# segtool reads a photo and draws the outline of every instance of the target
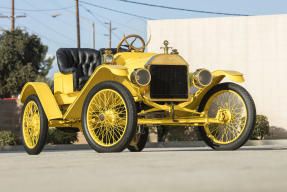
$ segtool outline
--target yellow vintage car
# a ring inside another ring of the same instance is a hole
[[[248,139],[253,130],[256,112],[254,101],[250,95],[244,88],[237,84],[229,82],[220,83],[225,77],[234,82],[239,83],[244,81],[243,75],[239,72],[226,70],[219,70],[211,72],[206,69],[190,69],[190,65],[181,57],[176,49],[168,48],[168,41],[164,41],[161,53],[145,53],[146,44],[142,37],[135,35],[124,36],[117,48],[102,49],[98,50],[81,48],[59,48],[56,54],[60,73],[54,73],[54,86],[52,90],[47,84],[39,82],[27,82],[22,90],[20,100],[24,104],[21,117],[21,125],[24,147],[28,154],[40,154],[45,144],[49,127],[56,127],[65,131],[83,131],[85,137],[91,148],[98,152],[120,152],[127,148],[131,151],[141,151],[144,147],[148,137],[149,127],[165,125],[178,126],[189,126],[198,127],[204,141],[215,150],[234,150],[242,146]]]

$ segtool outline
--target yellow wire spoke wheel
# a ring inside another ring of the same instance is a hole
[[[247,116],[247,111],[246,106],[243,100],[239,94],[232,90],[221,90],[211,96],[206,105],[204,110],[208,115],[208,117],[215,118],[220,113],[224,115],[228,119],[222,124],[206,124],[204,127],[205,131],[210,139],[216,143],[223,144],[233,143],[232,142],[239,138],[245,128],[246,124]]]
[[[39,137],[40,131],[40,119],[39,110],[35,101],[29,101],[26,106],[24,110],[22,126],[23,128],[23,134],[26,145],[31,149],[32,149],[37,145]]]
[[[82,124],[85,137],[88,142],[92,148],[99,152],[115,152],[122,151],[129,143],[132,138],[131,134],[135,132],[136,122],[137,124],[136,115],[136,110],[133,98],[130,93],[126,88],[119,84],[114,82],[104,82],[94,87],[90,92],[87,97],[83,107],[82,118]]]
[[[127,122],[127,109],[124,101],[120,94],[115,91],[111,89],[104,89],[95,94],[90,103],[88,107],[87,120],[88,128],[89,132],[92,137],[99,145],[104,146],[112,146],[119,142],[123,136],[126,130]]]
[[[201,128],[201,132],[204,139],[208,145],[215,149],[220,150],[233,150],[238,148],[244,144],[248,139],[253,129],[255,121],[255,117],[256,113],[255,106],[251,96],[249,94],[244,88],[236,84],[232,83],[222,83],[212,88],[205,96],[200,104],[199,111],[204,111],[209,118],[216,118],[222,121],[222,123],[210,123],[206,124]]]
[[[42,150],[46,142],[47,133],[48,127],[47,118],[39,100],[37,96],[35,95],[30,95],[26,100],[22,109],[21,122],[22,136],[24,147],[27,153],[32,155],[39,154]]]

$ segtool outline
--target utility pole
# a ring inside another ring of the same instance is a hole
[[[15,11],[14,0],[11,0],[12,5],[11,8],[11,16],[8,16],[0,15],[0,18],[6,18],[11,19],[11,31],[15,30],[15,19],[17,18],[26,17],[26,16],[25,12],[24,15],[16,15],[15,17]]]
[[[76,24],[77,28],[77,47],[80,48],[80,28],[79,13],[79,5],[78,0],[76,0],[76,18],[77,26]]]
[[[111,31],[112,31],[111,26],[111,20],[109,23],[109,47],[111,50],[111,34],[112,36]]]
[[[108,36],[109,38],[109,48],[111,48],[112,42],[112,31],[118,29],[116,28],[112,28],[112,25],[111,21],[109,22],[105,22],[105,24],[109,25],[109,30],[108,34],[104,34],[104,36]]]
[[[95,25],[93,21],[92,26],[92,48],[95,49]]]
[[[12,0],[11,15],[11,31],[15,30],[15,22],[14,7],[14,0]]]

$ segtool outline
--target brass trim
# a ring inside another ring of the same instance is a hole
[[[151,75],[149,70],[142,68],[138,68],[140,69],[136,69],[131,73],[130,78],[133,83],[138,85],[142,87],[144,87],[150,84],[151,80]],[[149,76],[149,81],[145,84],[140,84],[137,79],[136,77],[137,75],[141,70],[143,70],[147,72],[148,72]]]
[[[189,73],[189,65],[187,64],[176,64],[179,65],[185,65],[187,68],[187,93],[188,97],[186,98],[180,98],[176,99],[172,98],[166,98],[162,99],[160,98],[152,99],[150,96],[150,86],[149,88],[145,95],[150,101],[175,101],[182,102],[189,101],[191,96],[190,92],[190,88]],[[148,67],[149,72],[150,70],[150,66],[153,65],[172,65],[177,66],[174,64],[170,64],[166,63],[168,64],[149,64]]]
[[[204,87],[209,86],[212,82],[213,78],[212,74],[209,70],[202,68],[203,69],[198,69],[194,72],[192,78],[193,76],[192,81],[193,84],[196,88],[200,89]],[[208,71],[210,73],[211,77],[211,78],[210,82],[206,85],[202,84],[199,79],[199,76],[198,75],[203,71]]]

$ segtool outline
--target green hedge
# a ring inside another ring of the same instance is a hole
[[[71,144],[79,140],[77,138],[77,133],[65,132],[55,128],[50,128],[48,132],[47,143],[54,144]]]
[[[16,145],[17,143],[17,139],[15,135],[15,134],[10,131],[0,131],[0,146],[11,145]]]
[[[256,122],[253,133],[252,132],[251,139],[259,139],[261,140],[265,138],[263,137],[269,135],[269,131],[270,127],[269,122],[267,117],[263,115],[257,115],[256,118]]]
[[[52,128],[48,130],[47,143],[54,144],[71,144],[79,140],[77,138],[77,133],[75,133],[65,132],[55,128]],[[13,132],[9,131],[0,131],[0,146],[11,145],[21,144],[20,140]]]

